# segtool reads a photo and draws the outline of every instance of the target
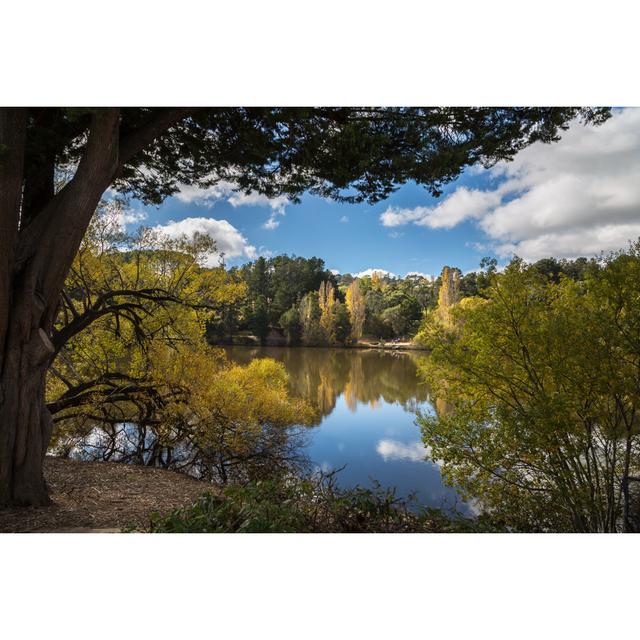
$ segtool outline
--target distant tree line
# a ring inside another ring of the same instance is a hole
[[[460,268],[445,266],[438,277],[427,277],[417,274],[399,278],[380,271],[363,277],[334,273],[326,268],[323,260],[316,257],[306,258],[282,255],[270,258],[261,257],[250,263],[229,270],[230,278],[246,287],[246,296],[227,308],[208,325],[208,337],[211,343],[231,342],[237,334],[252,334],[263,345],[270,337],[285,341],[291,345],[305,344],[313,346],[355,343],[363,337],[376,340],[413,339],[426,312],[436,308],[442,295],[452,296],[450,303],[469,297],[486,297],[492,275],[498,270],[495,258],[482,258],[479,270],[463,274]],[[553,282],[558,282],[563,275],[574,280],[581,280],[592,261],[582,258],[571,260],[548,258],[534,263],[531,268]]]

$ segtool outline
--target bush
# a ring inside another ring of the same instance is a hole
[[[167,516],[153,515],[148,530],[152,532],[173,533],[204,533],[227,532],[261,533],[318,532],[464,532],[486,530],[495,530],[482,521],[468,519],[436,509],[417,508],[413,498],[406,499],[396,498],[394,489],[382,489],[378,484],[372,490],[359,487],[346,490],[337,488],[334,473],[304,478],[291,477],[260,481],[225,488],[221,495],[205,494],[193,505],[174,511]]]

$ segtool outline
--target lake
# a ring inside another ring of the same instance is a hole
[[[396,487],[398,496],[406,496],[413,492],[421,505],[449,509],[456,508],[464,514],[467,510],[454,489],[443,484],[438,465],[426,459],[426,451],[421,441],[419,428],[415,423],[415,410],[434,413],[427,387],[419,382],[417,374],[417,356],[410,352],[350,349],[266,347],[233,347],[224,349],[233,362],[244,364],[255,358],[268,357],[283,363],[289,373],[291,394],[306,400],[317,408],[321,417],[319,424],[308,429],[304,452],[314,466],[327,471],[344,467],[338,475],[339,484],[345,487],[359,485],[371,487],[375,478],[383,487]]]

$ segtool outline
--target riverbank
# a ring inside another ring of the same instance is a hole
[[[50,489],[52,504],[46,507],[14,508],[0,511],[0,532],[117,532],[127,525],[147,526],[150,514],[155,512],[163,514],[192,503],[206,491],[216,491],[214,486],[182,474],[164,470],[109,462],[84,462],[46,456],[44,463],[44,474]]]
[[[291,347],[345,349],[372,349],[388,351],[426,351],[427,349],[421,345],[412,341],[388,341],[369,339],[361,339],[356,343],[350,344],[314,345],[310,344],[288,345],[285,340],[278,337],[270,336],[261,344],[258,338],[252,335],[245,334],[232,337],[234,338],[227,342],[216,343],[216,346],[226,347],[230,346],[269,347]]]
[[[45,476],[50,488],[52,504],[47,507],[0,509],[0,533],[116,533],[123,529],[142,532],[178,533],[309,532],[322,533],[471,532],[500,530],[488,523],[455,515],[439,509],[410,509],[410,502],[396,497],[393,489],[355,487],[341,490],[334,481],[334,476],[277,478],[222,488],[172,471],[108,462],[87,462],[48,457],[44,461]]]
[[[397,351],[426,351],[426,348],[412,341],[386,342],[382,341],[378,342],[364,340],[352,345],[348,345],[343,348],[350,349],[375,349]]]

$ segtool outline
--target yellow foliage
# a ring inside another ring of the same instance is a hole
[[[116,447],[116,431],[124,425],[139,429],[143,449],[149,436],[167,450],[187,450],[200,462],[208,460],[220,470],[229,458],[248,457],[257,448],[264,453],[273,441],[281,448],[286,444],[288,426],[312,424],[316,416],[307,403],[289,396],[287,375],[283,366],[272,360],[256,360],[245,366],[231,365],[222,350],[210,348],[203,337],[208,318],[245,295],[245,285],[233,279],[223,267],[211,269],[200,266],[199,254],[207,245],[199,240],[161,242],[142,233],[129,253],[120,250],[109,237],[106,221],[100,216],[74,262],[58,324],[58,331],[66,330],[83,317],[91,320],[69,338],[55,361],[48,380],[47,398],[56,420],[53,446],[67,450],[100,432]],[[333,290],[327,291],[329,301],[333,301]]]
[[[347,289],[346,296],[346,304],[349,311],[352,329],[352,336],[357,340],[362,336],[365,318],[365,301],[363,296],[357,279],[354,279]]]
[[[326,281],[321,283],[319,290],[319,306],[321,311],[320,324],[324,329],[331,342],[332,340],[332,333],[334,325],[334,316],[336,303],[334,287],[330,282]]]

